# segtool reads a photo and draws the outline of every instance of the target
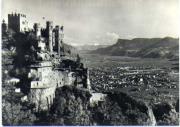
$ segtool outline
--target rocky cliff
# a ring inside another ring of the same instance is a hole
[[[106,93],[107,95],[104,101],[100,101],[94,105],[90,104],[91,93],[89,91],[85,90],[72,86],[64,86],[62,87],[57,89],[56,92],[54,103],[51,108],[48,115],[45,115],[47,116],[40,120],[43,120],[40,123],[44,122],[45,125],[100,125],[155,125],[156,121],[152,111],[150,107],[144,103],[139,101],[137,101],[126,94],[121,92],[117,93]],[[45,118],[48,121],[44,121]]]

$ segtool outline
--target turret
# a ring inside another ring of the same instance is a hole
[[[61,26],[60,31],[60,38],[61,42],[63,42],[64,36],[64,26]]]
[[[39,38],[41,36],[41,32],[40,23],[35,23],[34,26],[34,30],[36,38]]]
[[[7,24],[6,24],[4,19],[3,18],[2,25],[2,32],[3,34],[7,32]]]
[[[53,22],[49,21],[47,21],[46,23],[46,27],[48,38],[48,42],[49,50],[52,54],[53,50],[53,41],[52,43],[53,39],[52,37],[54,36],[52,34],[53,30]]]
[[[59,26],[56,26],[55,29],[55,49],[58,53],[59,57],[61,54],[61,44],[60,31],[61,31]]]
[[[59,46],[60,49],[62,47],[63,51],[62,50],[62,54],[58,54],[61,55],[59,56],[64,55],[64,49],[63,49],[62,45],[64,37],[64,26],[61,26],[60,31],[60,43],[61,47]]]

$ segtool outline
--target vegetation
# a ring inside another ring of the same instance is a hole
[[[97,124],[98,125],[151,125],[149,113],[148,115],[148,108],[144,103],[140,102],[138,102],[127,95],[123,93],[119,92],[121,93],[109,93],[107,97],[104,102],[101,103],[94,107],[93,106],[94,112],[93,114],[94,120]]]
[[[13,83],[6,82],[12,77],[7,73],[4,73],[7,71],[3,71],[3,78],[2,83],[3,81],[2,94],[2,117],[3,125],[33,125],[34,121],[36,118],[34,114],[33,113],[33,106],[30,104],[26,102],[22,103],[20,98],[24,96],[23,93],[17,93],[15,92],[16,86],[13,85]]]
[[[39,119],[38,123],[42,123],[39,125],[150,125],[151,123],[150,117],[148,113],[148,108],[144,103],[140,102],[138,102],[127,95],[123,93],[107,93],[108,95],[103,102],[100,102],[93,106],[89,104],[90,93],[81,89],[71,86],[64,86],[62,87],[57,89],[55,98],[54,103],[51,108],[49,112],[43,113],[42,118]]]

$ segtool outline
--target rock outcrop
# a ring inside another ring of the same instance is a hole
[[[124,93],[109,93],[106,98],[105,101],[100,103],[94,107],[93,106],[93,111],[92,116],[94,121],[93,121],[95,125],[153,125],[157,124],[152,111],[145,103],[138,101],[137,101],[126,94]]]
[[[180,124],[177,122],[179,121],[178,118],[179,120],[178,116],[179,117],[177,112],[176,112],[175,108],[171,103],[167,102],[160,102],[162,103],[155,104],[153,107],[154,116],[155,116],[157,123],[157,125],[176,125]]]
[[[106,93],[107,95],[104,100],[100,101],[97,103],[93,105],[90,104],[91,93],[85,89],[79,88],[72,86],[64,86],[62,87],[57,89],[55,95],[54,103],[51,107],[49,114],[46,119],[48,119],[47,124],[54,125],[156,125],[156,121],[153,114],[152,110],[145,103],[137,101],[126,94],[124,93]]]

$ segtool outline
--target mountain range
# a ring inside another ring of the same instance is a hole
[[[100,48],[104,48],[108,46],[109,45],[77,45],[79,46],[74,46],[77,50],[82,51],[89,51],[96,50]]]
[[[89,53],[93,54],[97,54],[115,56],[125,56],[134,57],[153,58],[177,58],[179,55],[179,39],[177,38],[166,37],[164,38],[136,38],[131,40],[125,39],[118,39],[118,41],[114,44],[110,46],[105,47],[96,49],[97,50],[90,51]]]

